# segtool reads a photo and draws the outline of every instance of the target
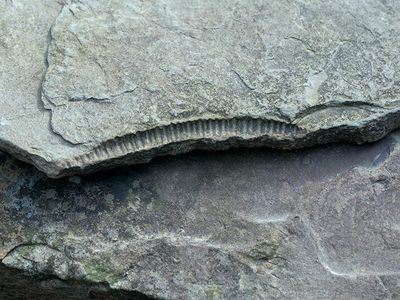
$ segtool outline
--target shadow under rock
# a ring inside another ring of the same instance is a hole
[[[32,300],[38,299],[43,300],[63,299],[68,300],[93,299],[104,300],[156,300],[155,298],[151,298],[137,292],[119,291],[110,289],[104,284],[92,284],[76,281],[65,281],[54,277],[44,276],[30,276],[18,270],[7,267],[0,263],[0,299],[7,300],[7,299]]]

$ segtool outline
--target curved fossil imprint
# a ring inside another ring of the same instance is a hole
[[[237,119],[209,120],[200,120],[174,124],[159,127],[118,138],[107,141],[94,148],[89,152],[67,161],[63,161],[63,168],[69,169],[86,165],[90,165],[94,161],[105,161],[126,156],[130,154],[136,154],[128,163],[135,159],[139,161],[144,161],[147,159],[139,156],[147,151],[158,150],[164,146],[179,143],[178,147],[174,145],[175,152],[181,153],[186,152],[194,148],[201,148],[201,143],[206,144],[215,144],[214,149],[222,148],[229,143],[230,139],[254,140],[253,144],[257,143],[257,139],[279,139],[283,142],[305,135],[305,131],[295,125],[285,123],[271,120],[251,119]],[[173,152],[171,149],[166,152]]]
[[[107,0],[70,0],[61,5],[42,0],[33,6],[29,1],[5,2],[0,18],[0,24],[15,24],[0,27],[0,57],[5,63],[0,66],[0,147],[33,164],[53,177],[92,171],[117,165],[144,162],[157,155],[182,153],[194,149],[220,149],[239,146],[266,146],[289,149],[336,141],[361,142],[377,140],[399,126],[400,58],[397,53],[400,43],[400,4],[395,0],[378,3],[374,1],[294,1],[290,4],[277,0],[210,1],[168,0],[157,1]]]
[[[167,154],[180,154],[196,149],[225,149],[229,147],[254,147],[267,145],[274,148],[287,149],[297,149],[315,143],[325,143],[333,141],[343,141],[364,142],[370,136],[383,136],[398,125],[399,113],[387,114],[383,120],[373,120],[361,130],[357,127],[339,128],[326,130],[319,130],[311,132],[292,124],[271,120],[240,118],[213,120],[199,120],[167,125],[113,139],[102,143],[83,154],[70,159],[61,161],[59,167],[62,171],[57,170],[55,177],[64,176],[79,173],[88,173],[113,166],[147,162],[156,156]]]

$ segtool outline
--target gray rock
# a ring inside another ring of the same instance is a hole
[[[399,233],[400,133],[396,131],[379,142],[357,146],[339,144],[288,152],[268,149],[253,149],[218,152],[198,152],[175,157],[159,158],[145,165],[126,167],[90,175],[52,180],[32,168],[5,155],[0,155],[0,257],[3,264],[35,274],[50,275],[68,281],[72,279],[93,284],[104,283],[117,290],[137,291],[161,299],[396,299],[400,298],[400,237]]]
[[[74,281],[64,281],[54,277],[49,277],[48,275],[30,276],[22,271],[9,268],[0,263],[0,298],[5,299],[54,300],[54,299],[71,300],[91,300],[95,299],[102,300],[154,300],[154,298],[150,298],[136,292],[110,290],[105,284],[89,284],[84,282]]]
[[[117,165],[145,162],[158,155],[186,152],[193,149],[219,149],[234,146],[266,146],[288,149],[335,141],[363,142],[377,140],[399,125],[399,88],[400,2],[395,0],[383,1],[282,1],[278,0],[208,1],[167,0],[159,1],[103,0],[71,0],[61,4],[51,1],[6,0],[0,3],[0,107],[0,147],[24,160],[32,163],[52,177],[92,171]]]

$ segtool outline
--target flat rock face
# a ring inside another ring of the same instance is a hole
[[[166,0],[161,1],[101,0],[66,1],[62,6],[49,0],[41,0],[36,2],[16,0],[1,2],[0,7],[0,36],[0,57],[2,61],[0,77],[0,144],[2,148],[35,165],[52,177],[95,170],[116,165],[148,161],[156,155],[186,152],[195,148],[215,149],[236,146],[266,146],[288,149],[341,140],[359,143],[378,139],[399,125],[399,91],[400,1],[296,1],[288,2],[277,0],[210,1]]]
[[[399,229],[400,141],[398,132],[376,143],[361,146],[335,145],[290,152],[261,149],[186,154],[182,156],[157,159],[145,165],[121,168],[88,176],[52,180],[32,168],[5,155],[0,155],[0,258],[3,264],[37,274],[56,276],[59,280],[74,279],[83,282],[108,284],[111,288],[140,292],[159,299],[227,299],[231,300],[288,299],[398,299],[400,294],[400,240]]]

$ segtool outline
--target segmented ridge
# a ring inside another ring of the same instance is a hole
[[[90,152],[79,156],[74,159],[64,162],[67,169],[77,165],[86,165],[94,161],[101,161],[124,156],[128,154],[159,147],[167,144],[181,142],[187,140],[195,140],[209,138],[219,139],[223,140],[232,137],[252,138],[266,136],[283,136],[292,137],[305,132],[305,130],[298,127],[298,126],[272,120],[252,119],[228,119],[216,120],[211,119],[207,120],[199,120],[173,124],[158,127],[148,130],[120,137],[107,141],[96,147]]]

